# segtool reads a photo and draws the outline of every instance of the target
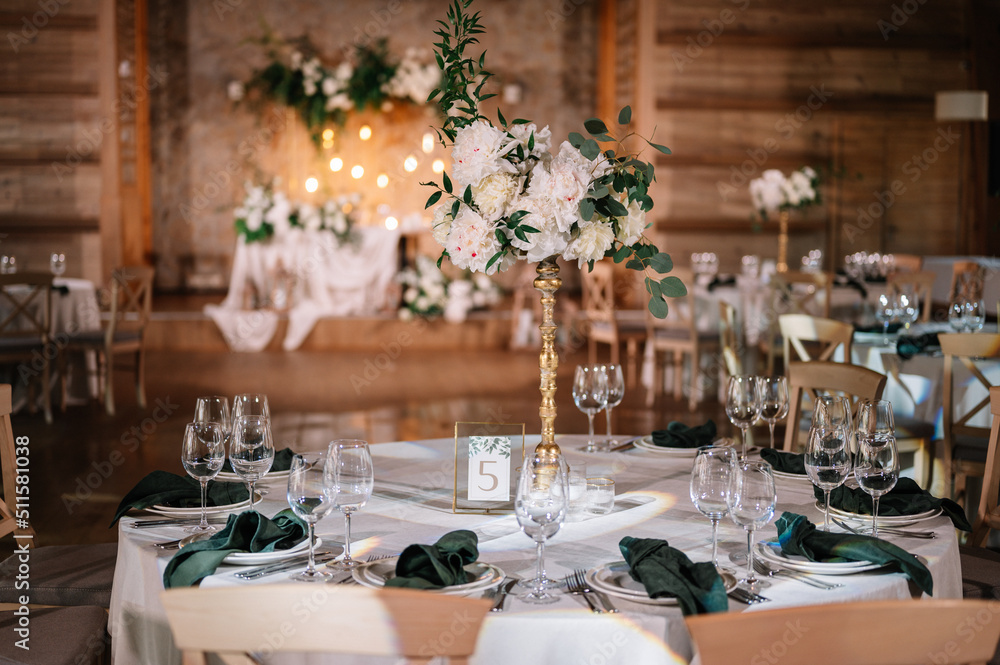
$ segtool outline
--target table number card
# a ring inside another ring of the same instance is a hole
[[[512,513],[518,472],[524,455],[524,424],[478,423],[460,423],[456,424],[455,447],[455,491],[453,499],[453,512],[489,513]]]

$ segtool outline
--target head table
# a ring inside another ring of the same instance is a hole
[[[352,554],[359,558],[371,553],[397,553],[410,543],[432,543],[449,530],[469,529],[478,533],[480,558],[521,579],[533,575],[535,544],[520,531],[513,515],[459,515],[451,511],[454,459],[453,439],[372,444],[376,484],[371,501],[352,519]],[[571,466],[586,466],[588,475],[612,475],[616,482],[616,503],[612,513],[565,524],[546,546],[546,568],[551,577],[562,577],[576,568],[590,568],[622,559],[617,543],[624,536],[663,538],[698,562],[711,559],[710,521],[695,510],[689,498],[690,459],[636,448],[614,453],[592,454],[581,453],[582,437],[565,435],[558,440]],[[582,599],[568,595],[551,605],[533,606],[512,597],[506,611],[489,615],[481,634],[474,663],[563,663],[570,665],[589,663],[689,663],[693,652],[679,608],[634,603],[614,598],[621,614],[593,614],[582,607]],[[180,663],[160,601],[162,574],[171,554],[153,547],[153,543],[183,536],[180,527],[134,529],[128,516],[119,525],[119,551],[109,619],[115,665]],[[900,573],[876,572],[851,576],[821,578],[845,584],[836,590],[820,590],[793,580],[774,579],[762,593],[772,601],[748,607],[731,600],[729,611],[759,611],[785,606],[883,599],[905,599],[921,593]],[[932,540],[889,538],[905,549],[924,558],[934,578],[934,598],[960,598],[962,589],[957,539],[950,521],[944,516],[921,522],[919,528],[935,530],[938,537]],[[788,509],[821,521],[809,481],[776,478],[778,512]],[[271,584],[285,580],[287,572],[248,582],[234,578],[237,567],[223,566],[201,583],[205,588],[246,584]],[[726,518],[720,524],[720,560],[728,565],[728,553],[746,550],[745,532]],[[317,525],[317,534],[326,546],[338,547],[343,541],[343,517],[335,511]],[[257,485],[269,490],[258,508],[269,517],[286,506],[284,484],[278,479]],[[776,538],[773,522],[761,534],[764,539]],[[528,436],[525,449],[530,452],[539,438]]]

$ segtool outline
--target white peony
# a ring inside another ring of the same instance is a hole
[[[291,204],[284,192],[278,192],[274,194],[272,205],[267,211],[264,216],[264,220],[273,226],[276,234],[281,234],[289,230],[290,227],[289,218],[292,208]]]
[[[534,123],[526,123],[510,126],[507,131],[514,136],[514,145],[522,145],[525,153],[525,157],[531,156],[542,161],[547,156],[551,146],[551,131],[547,125],[539,131]],[[528,145],[531,134],[534,133],[534,143],[533,147],[529,152]]]
[[[511,206],[511,210],[522,210],[529,213],[520,220],[522,224],[538,229],[539,233],[527,233],[524,241],[517,238],[512,230],[506,227],[502,227],[513,246],[526,253],[526,260],[533,262],[540,261],[550,256],[561,254],[571,240],[569,230],[564,231],[560,230],[556,221],[554,201],[546,196],[522,196]]]
[[[785,178],[781,171],[775,169],[765,170],[761,177],[751,181],[749,187],[754,207],[758,210],[772,212],[777,210],[787,202],[783,188]]]
[[[450,213],[451,203],[441,203],[435,209],[431,227],[433,238],[442,246],[446,246],[448,236],[451,230],[452,220]]]
[[[323,78],[321,86],[324,96],[329,97],[333,96],[338,90],[340,86],[336,80],[327,76]]]
[[[538,163],[531,172],[531,180],[528,188],[529,196],[549,198],[553,203],[553,212],[559,232],[569,232],[572,225],[580,220],[579,211],[579,203],[586,196],[591,180],[591,164],[588,159],[581,163],[576,157],[580,153],[568,143],[564,142],[559,153],[548,166]]]
[[[303,204],[299,207],[298,214],[298,220],[301,225],[308,230],[319,230],[322,226],[322,218],[319,209],[310,204]]]
[[[489,221],[495,221],[507,214],[510,203],[517,193],[518,189],[518,181],[513,175],[502,173],[495,173],[484,178],[475,185],[472,190],[473,198],[483,218]]]
[[[465,268],[475,271],[485,271],[487,263],[500,249],[500,244],[495,235],[496,224],[485,220],[476,212],[467,206],[463,206],[454,220],[445,246],[453,264],[459,268]],[[498,269],[495,263],[489,271],[494,272]]]
[[[609,223],[594,220],[589,222],[581,222],[578,235],[567,247],[563,256],[567,259],[578,258],[578,265],[581,269],[588,261],[597,261],[603,258],[608,250],[613,246],[614,234]]]
[[[263,210],[259,208],[253,208],[242,214],[237,210],[237,216],[244,219],[248,230],[252,232],[259,230],[263,222]]]
[[[618,229],[617,238],[623,245],[631,245],[638,241],[643,234],[646,226],[646,213],[641,208],[639,202],[631,202],[627,205],[628,215],[625,217],[617,217]]]
[[[506,134],[484,120],[479,120],[457,131],[452,151],[453,170],[452,175],[457,195],[462,196],[467,185],[476,185],[486,176],[501,172],[514,173],[515,167],[504,158],[507,151],[513,147],[513,143],[505,145]]]

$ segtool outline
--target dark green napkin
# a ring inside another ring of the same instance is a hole
[[[650,598],[676,597],[684,615],[725,611],[729,608],[726,590],[722,579],[711,562],[694,563],[682,552],[668,545],[666,541],[658,539],[635,538],[626,536],[620,540],[619,547],[630,569],[630,576],[644,586]]]
[[[914,480],[907,478],[899,478],[894,488],[879,499],[879,516],[903,516],[916,514],[939,508],[951,519],[956,528],[966,531],[971,531],[971,527],[961,506],[948,498],[938,498],[921,488]],[[854,489],[844,486],[832,489],[830,502],[831,507],[848,512],[866,515],[871,515],[873,511],[872,497],[859,488]],[[813,488],[818,500],[822,500],[824,494],[817,488]]]
[[[303,540],[307,534],[307,526],[289,509],[285,509],[270,519],[255,511],[249,511],[236,515],[230,515],[225,528],[208,539],[189,544],[176,553],[168,563],[163,575],[164,588],[194,586],[207,576],[213,574],[227,555],[237,552],[266,553],[289,549]]]
[[[817,530],[816,526],[804,516],[785,511],[776,522],[779,542],[784,555],[798,555],[817,562],[869,561],[876,564],[896,566],[923,591],[932,596],[933,580],[930,572],[915,556],[889,542],[863,535],[830,533]]]
[[[290,469],[293,458],[296,453],[289,448],[285,448],[276,451],[270,469],[271,472],[280,471],[286,471]],[[231,463],[228,457],[227,457],[220,472],[234,473]]]
[[[711,445],[715,439],[717,431],[715,423],[711,419],[702,425],[696,426],[689,426],[677,421],[670,422],[665,430],[652,431],[652,440],[655,446],[678,448],[692,448]]]
[[[143,509],[155,505],[168,505],[174,507],[200,507],[200,483],[189,476],[180,476],[166,471],[156,470],[144,477],[120,502],[113,519],[111,527],[130,509]],[[247,487],[241,482],[231,482],[209,481],[207,489],[207,507],[227,505],[247,500],[249,493]]]
[[[920,335],[901,335],[897,340],[896,348],[898,356],[904,360],[909,359],[918,354],[923,353],[928,353],[933,350],[940,350],[940,341],[937,333],[928,333]]]
[[[394,577],[386,581],[386,586],[428,589],[437,589],[447,586],[468,583],[468,574],[463,567],[476,561],[478,557],[478,535],[468,530],[457,530],[445,534],[433,545],[413,544],[406,547],[398,558]]]
[[[804,463],[804,454],[799,454],[782,451],[770,448],[763,448],[760,452],[761,458],[772,466],[774,471],[793,474],[806,475]]]
[[[900,331],[903,326],[903,324],[896,322],[891,322],[887,329],[881,324],[866,325],[854,324],[853,323],[854,331],[860,333],[865,333],[894,334]]]

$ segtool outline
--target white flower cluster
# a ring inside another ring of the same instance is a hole
[[[626,244],[636,243],[645,227],[645,213],[637,204],[629,205],[628,220],[619,219],[617,233],[611,220],[595,215],[591,221],[581,220],[579,208],[594,180],[607,174],[611,167],[603,153],[592,159],[585,158],[577,148],[564,140],[555,156],[550,153],[551,133],[547,126],[540,130],[532,123],[512,125],[507,132],[481,119],[458,130],[452,150],[452,182],[455,194],[462,199],[467,186],[471,188],[472,206],[461,204],[453,219],[451,200],[438,205],[433,222],[433,234],[456,266],[478,272],[503,271],[519,259],[537,262],[554,255],[577,260],[579,265],[602,259],[617,239]],[[526,213],[519,222],[537,231],[519,234],[506,221],[519,210]],[[487,269],[487,265],[495,254],[508,245],[514,249]],[[497,230],[507,239],[502,243]]]
[[[486,275],[478,274],[467,278],[451,280],[438,268],[435,259],[422,255],[417,255],[415,266],[402,270],[396,278],[403,286],[402,305],[399,311],[399,317],[404,320],[409,320],[416,316],[430,318],[443,315],[450,320],[462,320],[469,309],[486,307],[498,303],[501,297],[501,290]]]
[[[785,209],[805,207],[819,203],[818,175],[812,168],[805,166],[786,177],[781,171],[774,169],[764,171],[761,178],[755,179],[748,183],[754,207],[766,220],[767,214]]]
[[[245,183],[246,195],[240,206],[235,209],[234,214],[238,233],[245,236],[248,242],[265,239],[275,235],[282,236],[295,227],[313,231],[331,231],[341,243],[350,240],[353,222],[349,212],[357,207],[361,196],[355,193],[330,199],[320,205],[289,200],[283,191],[274,192],[271,187]]]
[[[441,73],[433,59],[426,51],[420,49],[408,48],[392,79],[383,85],[383,92],[390,96],[404,99],[408,98],[418,104],[424,104],[433,90],[439,86],[441,79]]]

